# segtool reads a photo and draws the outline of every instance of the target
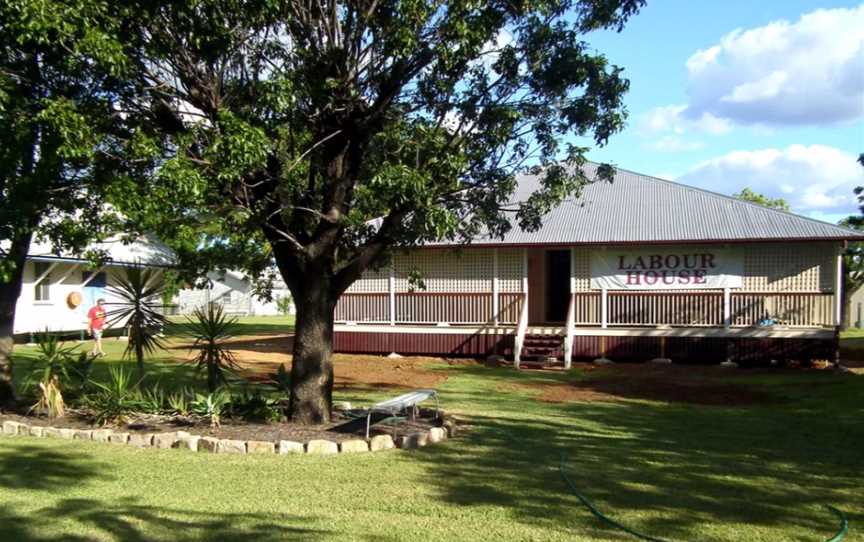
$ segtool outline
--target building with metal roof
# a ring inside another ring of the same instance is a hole
[[[515,225],[500,239],[480,235],[468,244],[436,243],[396,254],[389,269],[371,270],[347,290],[336,306],[334,344],[339,351],[478,356],[495,355],[513,359],[517,367],[528,361],[569,363],[580,360],[655,360],[692,363],[718,363],[732,360],[742,363],[831,360],[836,357],[837,331],[842,321],[842,255],[846,241],[864,238],[860,232],[685,185],[617,168],[611,182],[597,180],[597,164],[588,164],[584,171],[590,181],[579,196],[568,199],[544,216],[539,231],[524,231]],[[512,203],[523,201],[539,188],[539,176],[521,175]]]

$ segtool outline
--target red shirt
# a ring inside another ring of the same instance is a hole
[[[106,319],[106,313],[104,309],[98,306],[93,306],[89,311],[87,316],[90,322],[90,326],[92,330],[102,330]]]

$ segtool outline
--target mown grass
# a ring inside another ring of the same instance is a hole
[[[627,540],[622,534],[596,521],[567,490],[557,471],[562,454],[574,482],[599,508],[620,521],[656,536],[678,541],[816,541],[830,538],[838,523],[821,505],[830,503],[848,512],[853,527],[847,540],[864,540],[864,491],[860,490],[864,441],[864,375],[842,376],[824,372],[749,373],[722,380],[759,389],[776,399],[762,406],[712,407],[649,401],[543,403],[530,388],[514,388],[514,384],[542,384],[611,377],[609,372],[534,373],[443,362],[432,367],[449,377],[440,387],[444,407],[464,417],[471,429],[458,439],[412,452],[394,451],[352,456],[304,457],[211,456],[172,450],[139,450],[93,443],[16,437],[0,439],[0,539],[30,541],[77,540],[341,540],[525,540],[552,541]],[[335,398],[367,402],[397,390],[378,391],[371,395],[359,391]],[[178,366],[167,362],[162,370],[167,378]],[[112,355],[104,364],[119,362]]]

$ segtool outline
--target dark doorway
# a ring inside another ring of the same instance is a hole
[[[570,267],[571,259],[569,250],[554,250],[546,252],[546,282],[545,286],[546,300],[546,318],[548,322],[565,322],[570,295]]]

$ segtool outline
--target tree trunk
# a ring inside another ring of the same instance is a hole
[[[310,273],[302,291],[294,294],[297,312],[291,373],[291,383],[290,406],[292,421],[303,424],[318,424],[330,422],[331,416],[332,392],[334,377],[332,361],[334,309],[335,305],[326,279]]]
[[[12,265],[8,282],[0,282],[0,405],[8,405],[14,403],[15,397],[12,356],[14,347],[13,336],[16,304],[22,290],[23,271],[32,235],[29,233],[13,239],[4,262]]]

